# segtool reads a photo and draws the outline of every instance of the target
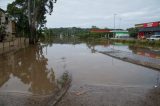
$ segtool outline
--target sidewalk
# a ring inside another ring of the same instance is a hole
[[[103,54],[108,55],[115,58],[128,62],[133,63],[139,65],[145,66],[146,67],[155,69],[160,70],[160,59],[152,58],[144,56],[138,55],[133,53],[117,50],[111,49],[107,51],[98,51],[98,52]]]

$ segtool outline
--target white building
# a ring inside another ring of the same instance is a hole
[[[111,31],[114,33],[114,38],[129,38],[129,32],[125,30],[115,30]]]

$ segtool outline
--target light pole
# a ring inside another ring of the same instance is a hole
[[[120,18],[119,23],[119,29],[121,29],[121,24],[122,18]]]
[[[115,23],[116,15],[118,14],[114,14],[114,27],[113,34],[113,38],[115,38],[115,33],[116,21]],[[113,45],[113,51],[114,49],[114,43]]]
[[[115,38],[115,34],[116,22],[116,15],[118,14],[114,14],[114,36]]]

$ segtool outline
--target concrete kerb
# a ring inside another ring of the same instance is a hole
[[[50,102],[48,103],[49,106],[56,106],[58,102],[60,102],[61,100],[67,92],[71,85],[71,79],[68,80],[65,85],[65,87],[64,88],[62,88],[62,90],[58,92],[57,93],[56,95],[52,97],[52,100],[50,100]],[[53,99],[54,99],[54,100]],[[52,100],[53,100],[53,101]]]
[[[143,66],[149,68],[154,69],[158,71],[160,70],[160,64],[155,64],[148,62],[144,62],[139,60],[135,60],[128,57],[123,57],[123,58],[120,56],[115,55],[111,54],[114,52],[98,52],[109,56],[123,61],[132,63],[138,65]]]

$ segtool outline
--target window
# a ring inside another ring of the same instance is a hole
[[[156,38],[160,38],[160,36],[156,36]]]
[[[6,23],[7,25],[8,23],[8,17],[5,17]]]

